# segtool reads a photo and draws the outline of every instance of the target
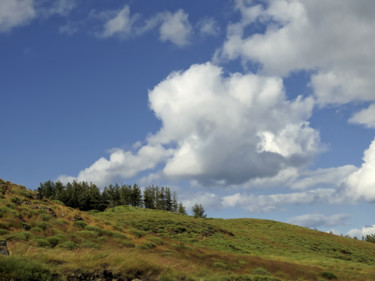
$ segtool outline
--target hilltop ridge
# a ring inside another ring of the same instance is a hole
[[[221,219],[197,218],[165,211],[126,206],[119,206],[101,211],[82,211],[65,206],[60,202],[38,197],[36,192],[0,179],[0,240],[6,240],[10,256],[0,256],[0,280],[135,280],[205,280],[255,280],[259,281],[296,280],[375,280],[375,244],[274,221],[254,219]]]

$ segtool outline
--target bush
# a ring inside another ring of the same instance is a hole
[[[34,233],[36,233],[34,232],[39,233],[43,231],[43,229],[39,227],[33,227],[29,230]]]
[[[52,217],[50,214],[41,214],[41,217],[43,221],[48,221],[53,218]]]
[[[59,237],[55,236],[51,236],[47,238],[47,241],[50,243],[51,247],[54,247],[58,245],[61,241],[61,239]]]
[[[38,247],[51,247],[51,245],[48,240],[41,238],[37,239],[36,240]]]
[[[83,229],[87,226],[87,223],[83,221],[75,221],[74,224],[74,226],[76,226]]]
[[[45,230],[49,227],[51,226],[47,223],[42,221],[40,221],[36,223],[36,227],[38,227],[44,230]]]
[[[0,228],[0,235],[4,235],[9,234],[9,230]]]
[[[32,227],[28,224],[24,222],[22,222],[22,227],[26,230],[30,230],[31,228]]]
[[[128,248],[134,248],[135,246],[136,245],[132,242],[128,240],[123,240],[119,242],[124,246]]]
[[[321,276],[324,278],[328,279],[329,280],[337,279],[337,276],[333,273],[325,271],[323,272],[321,272],[320,275]]]
[[[14,233],[9,236],[8,235],[8,240],[24,241],[28,241],[31,238],[32,234],[26,231],[22,232],[18,232]]]
[[[89,248],[100,249],[101,247],[101,245],[99,244],[87,241],[88,242],[85,242],[81,244],[80,243],[80,247]]]
[[[77,248],[77,244],[72,241],[66,241],[62,243],[57,246],[63,248],[70,250],[73,250]]]
[[[224,263],[220,262],[214,262],[213,264],[212,262],[212,267],[219,269],[226,269],[227,267]]]
[[[257,267],[259,268],[256,268],[251,272],[255,275],[262,275],[266,276],[271,274],[265,269],[261,267]]]
[[[143,243],[137,246],[139,247],[136,248],[143,249],[151,249],[156,247],[156,244],[155,244],[151,242],[145,242]]]
[[[27,259],[15,256],[9,256],[7,257],[0,257],[0,280],[5,281],[5,280],[28,281],[47,281],[52,280],[52,275],[48,268],[43,265]]]
[[[5,224],[0,222],[0,229],[9,229],[9,226]]]
[[[82,230],[76,233],[78,234],[78,235],[86,239],[93,239],[97,238],[97,233],[93,231],[87,230]]]
[[[58,218],[53,221],[55,224],[56,225],[63,225],[67,224],[67,221],[61,218]]]
[[[20,205],[21,204],[21,200],[17,197],[13,196],[12,198],[11,196],[11,202],[17,205]]]
[[[137,237],[138,238],[139,238],[143,237],[146,233],[145,231],[134,229],[133,230],[132,228],[131,233]]]

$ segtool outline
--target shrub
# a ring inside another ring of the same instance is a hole
[[[45,230],[49,227],[51,226],[47,223],[42,221],[40,221],[36,223],[36,227],[38,227],[44,230]]]
[[[41,238],[37,239],[36,240],[38,247],[50,247],[51,245],[48,240]]]
[[[74,226],[76,226],[83,229],[87,226],[87,223],[83,221],[75,221],[74,224]]]
[[[8,214],[15,214],[14,211],[7,207],[2,206],[1,208],[0,206],[0,217],[3,217]]]
[[[67,221],[61,218],[58,218],[54,220],[54,223],[57,225],[63,225],[67,224]]]
[[[214,262],[213,264],[212,262],[212,267],[219,269],[226,269],[227,267],[224,263],[220,262]]]
[[[9,230],[0,228],[0,235],[4,235],[9,234]]]
[[[43,231],[43,229],[39,227],[33,227],[29,230],[34,233],[36,233],[34,232],[38,233]]]
[[[156,244],[155,244],[151,242],[145,242],[143,243],[137,246],[139,247],[136,248],[145,249],[151,249],[156,247]]]
[[[5,224],[0,222],[0,229],[9,229],[9,226]]]
[[[9,236],[8,235],[8,240],[24,241],[28,241],[31,238],[32,234],[26,231],[22,231],[24,232],[18,232],[14,233]]]
[[[145,231],[134,229],[133,230],[132,228],[131,233],[137,237],[138,238],[139,238],[143,237],[146,233]]]
[[[61,239],[59,237],[55,236],[51,236],[47,238],[47,241],[50,243],[51,247],[54,247],[58,245],[61,241]]]
[[[329,280],[337,279],[337,276],[333,273],[325,271],[323,272],[321,272],[320,275],[321,276]]]
[[[32,227],[28,224],[24,222],[22,222],[22,227],[26,230],[30,230],[31,228]]]
[[[132,242],[128,240],[122,240],[121,243],[122,245],[128,248],[134,248],[135,246],[136,245]]]
[[[95,239],[97,237],[97,233],[93,231],[87,230],[82,230],[78,232],[79,236],[80,236],[87,239]]]
[[[259,268],[255,268],[252,272],[253,274],[258,275],[262,275],[266,276],[271,274],[265,269],[261,267],[257,267]]]
[[[11,198],[11,202],[17,205],[20,205],[21,203],[21,201],[18,197],[14,196],[12,197]]]
[[[43,265],[33,261],[23,258],[15,256],[10,256],[6,257],[0,257],[0,272],[1,280],[6,280],[29,281],[47,281],[52,280],[52,275],[48,268]]]
[[[43,221],[48,221],[53,217],[49,214],[41,214],[41,217]]]
[[[81,244],[80,243],[80,247],[89,248],[100,249],[101,247],[101,245],[99,244],[88,241],[86,242],[85,242]]]
[[[66,241],[62,243],[57,246],[63,248],[70,250],[76,249],[77,248],[77,244],[72,241]]]
[[[52,200],[52,202],[60,205],[64,205],[65,207],[65,205],[62,201],[58,200]]]
[[[32,198],[32,195],[28,192],[24,190],[20,190],[16,191],[17,194],[21,196],[29,198],[29,199]]]
[[[163,240],[158,237],[150,237],[149,236],[148,241],[155,243],[157,245],[163,245]]]

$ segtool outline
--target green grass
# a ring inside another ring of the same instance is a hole
[[[18,268],[25,263],[43,278],[64,278],[70,274],[77,272],[88,274],[105,270],[124,279],[136,278],[155,281],[165,280],[206,281],[212,280],[269,281],[302,280],[306,281],[337,280],[370,280],[375,274],[375,244],[334,235],[274,221],[251,219],[206,219],[180,215],[162,211],[120,206],[101,212],[84,212],[63,206],[60,202],[36,199],[35,194],[11,183],[0,181],[0,193],[4,196],[0,200],[0,237],[7,240],[9,250],[17,260],[1,258],[0,266],[8,279],[11,269],[21,276],[26,273]],[[52,217],[45,207],[51,208],[56,214],[57,218]],[[82,220],[74,221],[78,215]],[[16,203],[13,198],[20,198]]]

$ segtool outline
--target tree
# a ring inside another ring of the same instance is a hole
[[[186,209],[183,205],[181,201],[178,205],[178,211],[177,209],[178,214],[188,215],[187,214]]]
[[[155,195],[156,191],[154,186],[149,186],[145,188],[143,194],[144,207],[150,209],[154,209],[156,208],[155,203],[156,200]]]
[[[140,187],[136,184],[134,184],[132,189],[131,196],[131,205],[135,207],[142,207],[142,195]]]
[[[206,218],[205,210],[203,206],[200,204],[196,204],[192,207],[192,211],[195,218]]]
[[[175,213],[177,213],[178,209],[177,196],[176,192],[174,190],[172,200],[172,207],[171,211]]]
[[[169,187],[166,187],[165,190],[165,195],[164,202],[165,202],[164,206],[164,210],[168,211],[172,211],[172,196],[171,191]]]

